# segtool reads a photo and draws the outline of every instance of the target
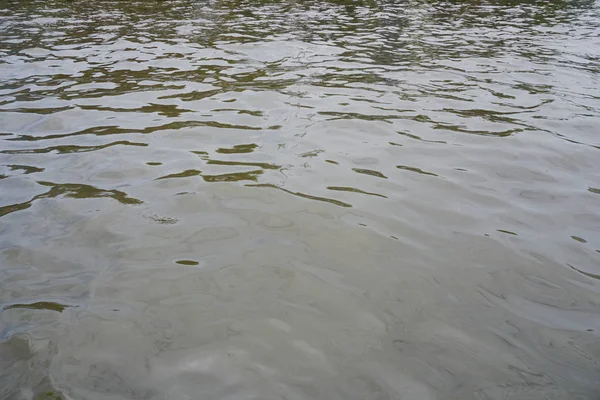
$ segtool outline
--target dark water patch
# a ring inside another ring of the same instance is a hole
[[[30,174],[35,173],[42,172],[46,169],[33,166],[23,165],[6,165],[13,171],[24,171],[24,174]]]
[[[257,181],[258,177],[264,172],[261,170],[254,170],[256,171],[241,172],[231,173],[216,175],[203,175],[202,178],[207,182],[212,182],[210,183],[219,182],[226,182],[249,181]]]
[[[138,108],[119,108],[103,106],[81,106],[82,109],[87,110],[103,111],[107,112],[120,113],[124,112],[131,113],[151,113],[166,117],[177,117],[185,113],[190,113],[194,110],[184,109],[180,109],[177,105],[167,104],[154,104],[150,103]]]
[[[339,120],[352,120],[354,119],[368,121],[381,121],[391,123],[391,120],[406,118],[401,116],[392,114],[386,115],[368,115],[357,113],[330,112],[320,112],[319,114],[326,116],[333,117],[329,119],[330,121]]]
[[[176,218],[168,217],[164,217],[156,215],[150,215],[148,218],[152,221],[159,224],[166,225],[171,225],[175,224],[180,221]]]
[[[36,200],[48,198],[56,198],[60,197],[81,199],[96,198],[111,198],[125,205],[138,205],[144,203],[141,200],[130,197],[124,192],[117,190],[108,190],[100,189],[90,185],[80,184],[60,184],[49,182],[36,182],[43,186],[52,188],[44,193],[35,196],[31,199],[25,202],[0,207],[0,217],[18,211],[29,209]]]
[[[385,198],[387,198],[388,197],[377,193],[368,192],[358,189],[350,187],[344,187],[330,186],[326,188],[334,191],[341,191],[352,192],[356,193],[363,194]]]
[[[591,278],[600,280],[600,274],[597,274],[586,272],[573,266],[569,264],[567,264],[571,269],[586,276]]]
[[[58,154],[79,153],[95,151],[111,147],[120,145],[144,147],[148,146],[148,144],[144,143],[125,141],[116,141],[118,142],[109,143],[104,145],[90,146],[67,145],[55,146],[45,148],[33,149],[7,150],[0,151],[0,153],[7,154],[39,154],[55,152]]]
[[[338,200],[323,197],[315,196],[299,192],[294,192],[284,188],[282,188],[272,184],[247,184],[246,186],[250,187],[265,188],[271,188],[280,190],[289,194],[308,199],[320,201],[325,202],[336,205],[342,207],[352,207],[352,205]]]
[[[433,143],[445,144],[446,143],[445,141],[433,140],[427,140],[417,135],[405,132],[399,131],[397,133],[403,136],[409,137],[409,138],[424,142]]]
[[[440,175],[437,175],[437,174],[425,171],[419,168],[401,165],[397,165],[396,168],[403,170],[414,172],[425,175],[436,176],[436,177]]]
[[[195,266],[199,265],[199,262],[194,260],[177,260],[176,263],[181,265],[190,266]]]
[[[318,149],[316,150],[315,150],[299,154],[299,157],[306,158],[310,158],[317,157],[319,154],[324,152],[324,150]]]
[[[67,308],[71,306],[58,303],[54,302],[37,302],[33,303],[17,303],[2,307],[4,310],[17,309],[47,310],[52,311],[63,312]]]
[[[497,231],[503,233],[511,235],[517,236],[517,233],[507,230],[501,229],[497,229]]]
[[[60,392],[56,391],[43,391],[45,392],[41,392],[34,395],[33,400],[66,400],[66,399]]]
[[[267,170],[277,170],[282,168],[282,166],[274,164],[257,162],[230,161],[218,160],[211,159],[207,161],[207,164],[213,165],[232,166],[239,166],[258,167]]]
[[[254,151],[258,146],[257,144],[243,144],[239,145],[236,145],[231,148],[220,148],[216,150],[217,153],[224,154],[239,154],[250,153]]]
[[[210,111],[213,112],[235,112],[239,114],[245,115],[249,115],[257,117],[260,117],[264,115],[262,111],[243,110],[237,109],[226,108],[222,108],[220,109],[215,109]]]
[[[380,178],[387,179],[387,178],[385,175],[378,171],[374,170],[357,168],[353,168],[352,170],[357,173],[362,174],[368,175]]]
[[[157,178],[154,180],[159,180],[177,178],[185,178],[202,175],[201,174],[203,173],[201,171],[193,169],[189,169],[181,172],[167,175]]]

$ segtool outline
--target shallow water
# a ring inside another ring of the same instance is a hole
[[[0,398],[9,400],[226,399],[441,399],[600,399],[600,3],[591,1],[283,1],[4,1],[0,5]]]

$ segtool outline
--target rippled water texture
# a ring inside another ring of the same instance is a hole
[[[292,1],[171,1],[3,0],[0,4],[0,396],[2,400],[383,399],[420,400],[598,400],[600,391],[600,2],[474,0],[461,2],[369,0]]]

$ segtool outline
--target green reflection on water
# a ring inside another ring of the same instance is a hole
[[[5,310],[14,309],[25,309],[44,310],[48,310],[52,311],[63,312],[67,308],[71,306],[69,306],[54,302],[35,302],[37,303],[21,304],[14,304],[4,307]]]
[[[316,196],[303,193],[299,192],[295,192],[284,188],[282,188],[272,184],[248,184],[245,186],[251,187],[266,188],[270,188],[277,189],[292,195],[308,199],[320,201],[325,202],[339,206],[344,207],[352,207],[352,205],[341,201],[329,198]]]
[[[54,198],[62,196],[69,198],[85,199],[88,198],[110,198],[116,200],[121,203],[127,205],[138,205],[144,203],[141,200],[130,197],[124,192],[117,190],[108,190],[100,189],[90,185],[80,184],[60,184],[49,182],[44,182],[40,181],[36,182],[42,186],[51,187],[49,191],[35,196],[31,199],[25,202],[0,207],[0,217],[18,211],[28,209],[37,200],[47,198]]]

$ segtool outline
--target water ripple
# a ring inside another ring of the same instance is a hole
[[[0,398],[68,399],[73,398],[241,398],[596,399],[600,391],[597,343],[600,298],[599,137],[600,9],[596,1],[483,0],[478,2],[362,0],[290,1],[244,0],[102,1],[6,0],[0,6]]]

